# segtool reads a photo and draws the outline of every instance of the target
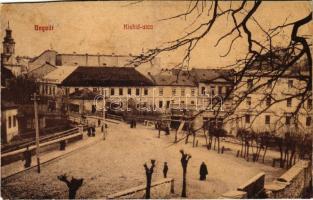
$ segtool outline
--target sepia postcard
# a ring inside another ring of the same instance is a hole
[[[312,38],[313,30],[311,1],[213,0],[171,1],[13,1],[0,3],[1,75],[1,199],[8,199],[284,199],[312,199],[312,132],[313,128],[312,91]]]

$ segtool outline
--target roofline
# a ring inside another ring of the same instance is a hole
[[[117,55],[113,54],[115,55],[109,54],[91,54],[85,53],[87,54],[79,53],[58,53],[57,56],[61,56],[65,55],[64,56],[68,55],[75,56],[87,56],[85,55],[90,56],[101,56],[116,57],[131,57],[133,56],[121,55]]]
[[[47,62],[38,67],[28,72],[29,73],[30,73],[35,70],[39,68],[45,66],[43,65],[47,64],[57,69],[59,67],[55,67],[57,66],[50,64],[52,63]]]
[[[35,61],[41,56],[45,53],[49,51],[56,52],[57,54],[57,51],[49,49],[48,49],[44,51],[40,54],[40,55],[35,57],[33,61],[30,61],[30,63],[33,63]]]

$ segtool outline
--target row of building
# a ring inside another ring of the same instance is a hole
[[[99,55],[79,54],[60,54],[52,50],[48,50],[29,61],[27,76],[35,79],[39,86],[39,94],[47,99],[47,106],[50,111],[58,110],[63,112],[81,114],[96,114],[101,111],[103,104],[100,96],[105,96],[105,102],[109,104],[109,108],[127,112],[132,109],[168,114],[175,110],[183,111],[187,110],[194,114],[203,121],[218,120],[230,134],[236,134],[237,128],[247,128],[257,131],[268,131],[282,134],[295,126],[305,133],[309,133],[312,127],[312,98],[306,98],[296,117],[292,114],[297,108],[300,98],[287,98],[299,92],[301,86],[305,86],[306,82],[299,78],[300,67],[295,66],[295,70],[288,70],[273,82],[274,73],[267,63],[258,63],[264,66],[261,71],[257,68],[246,73],[239,77],[235,70],[200,68],[194,68],[189,70],[171,69],[162,68],[158,73],[142,73],[133,66],[125,65],[132,56]],[[4,38],[3,47],[4,51],[2,58],[13,57],[15,43],[9,30]],[[254,92],[252,90],[262,84],[266,86]],[[309,76],[306,70],[301,76]],[[287,99],[276,103],[277,99],[283,99]],[[6,66],[7,62],[2,62],[2,66]]]

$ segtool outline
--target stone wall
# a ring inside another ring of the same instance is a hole
[[[312,162],[305,160],[300,160],[280,177],[273,181],[264,185],[265,176],[264,172],[259,174],[249,180],[244,184],[235,190],[224,193],[220,198],[235,199],[258,198],[273,198],[271,199],[282,198],[286,199],[289,198],[308,198],[312,197]]]
[[[237,188],[237,190],[229,191],[223,194],[220,198],[233,199],[238,199],[257,198],[264,198],[264,188],[265,176],[265,172],[264,174],[263,172],[256,175]]]
[[[265,189],[267,194],[269,198],[309,198],[312,188],[312,166],[310,162],[308,161],[299,161],[285,173],[280,177],[276,180],[271,183],[265,185]]]
[[[162,180],[154,182],[151,185],[151,198],[169,198],[172,192],[173,194],[174,192],[174,179],[170,178],[167,178]],[[112,194],[107,197],[109,199],[140,199],[145,198],[145,195],[146,185],[141,185],[136,187],[135,187]]]

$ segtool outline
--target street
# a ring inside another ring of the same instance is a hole
[[[159,180],[163,178],[162,171],[163,163],[167,161],[169,168],[168,177],[175,179],[175,191],[174,198],[180,197],[182,177],[182,169],[180,161],[181,154],[179,152],[180,148],[192,155],[187,171],[187,194],[189,198],[217,198],[227,191],[235,189],[240,185],[259,172],[264,171],[268,181],[282,174],[283,170],[259,163],[248,162],[241,158],[236,158],[235,153],[227,151],[225,154],[218,154],[217,151],[209,151],[201,145],[200,137],[198,147],[193,148],[191,144],[184,144],[184,141],[177,144],[172,145],[174,135],[166,136],[162,133],[160,138],[158,138],[158,131],[138,124],[136,129],[132,129],[126,124],[109,124],[107,140],[102,140],[102,136],[98,128],[96,138],[100,141],[87,148],[84,148],[56,161],[52,161],[43,165],[41,174],[37,173],[35,168],[10,177],[2,181],[2,196],[6,198],[34,198],[38,199],[47,198],[67,198],[67,188],[65,184],[57,179],[57,176],[66,173],[69,177],[84,178],[83,186],[78,191],[76,198],[104,198],[113,193],[143,184],[145,184],[145,171],[143,165],[146,161],[149,166],[151,158],[156,160],[156,167],[151,181]],[[207,181],[199,181],[199,167],[203,160],[206,164],[208,169]],[[85,140],[92,139],[85,136]]]

